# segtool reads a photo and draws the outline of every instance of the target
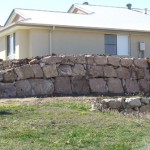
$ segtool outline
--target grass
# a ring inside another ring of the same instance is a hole
[[[150,119],[143,117],[139,118],[132,116],[124,116],[120,114],[116,113],[98,112],[90,112],[89,109],[90,109],[88,104],[82,102],[66,101],[60,102],[51,102],[35,104],[31,104],[27,105],[23,104],[20,105],[11,103],[6,105],[0,106],[0,150],[66,150],[128,150],[150,150]]]

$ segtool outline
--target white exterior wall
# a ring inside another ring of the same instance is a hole
[[[50,49],[49,46],[49,30],[35,29],[33,29],[29,31],[29,51],[30,49],[29,53],[29,57],[41,56],[48,55],[50,53],[49,50]]]
[[[16,38],[16,42],[15,57],[16,59],[20,59],[29,57],[29,31],[27,30],[19,30],[15,32]]]
[[[63,54],[70,55],[75,54],[73,55],[86,54],[104,54],[104,34],[95,32],[76,31],[66,31],[68,30],[62,31],[58,31],[54,30],[52,33],[52,52],[56,54]]]
[[[0,40],[0,59],[6,60],[6,46],[5,37],[1,37]]]

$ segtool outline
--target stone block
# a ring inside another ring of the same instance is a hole
[[[69,77],[56,77],[55,82],[55,93],[58,94],[64,95],[68,95],[72,94],[71,84],[70,79]]]
[[[52,95],[54,91],[54,85],[52,81],[51,80],[39,79],[33,79],[29,80],[29,81],[31,85],[32,91],[32,96],[45,96]]]
[[[146,78],[149,82],[150,78],[150,73],[149,69],[144,69],[145,76],[145,80]]]
[[[108,91],[111,93],[121,94],[124,93],[123,87],[120,79],[112,78],[108,78],[107,84],[108,86]]]
[[[136,75],[137,79],[143,79],[145,75],[144,72],[144,70],[142,69],[136,69],[135,73],[136,71]]]
[[[4,69],[2,63],[0,66],[0,70],[3,70]]]
[[[134,61],[134,65],[139,68],[148,68],[148,64],[146,59],[142,58],[135,58]]]
[[[49,65],[60,63],[62,61],[62,57],[58,56],[47,56],[43,58],[39,61],[42,63],[46,63],[44,64]]]
[[[141,103],[145,104],[146,105],[150,104],[150,98],[144,97],[141,98]]]
[[[132,66],[133,62],[133,59],[131,58],[121,58],[121,65],[124,67],[128,67]]]
[[[126,92],[129,93],[137,93],[141,90],[139,90],[139,86],[137,82],[137,80],[133,80],[127,79],[126,82],[125,88],[126,86]]]
[[[90,90],[88,80],[87,80],[83,77],[72,77],[71,84],[72,82],[72,90],[73,94],[82,95],[86,95],[90,93]]]
[[[89,79],[89,83],[90,87],[92,93],[107,93],[108,91],[107,84],[106,86],[106,81],[104,79],[98,78],[92,78],[94,79]]]
[[[120,66],[120,58],[119,57],[109,56],[108,56],[107,60],[108,58],[108,64],[109,64],[116,67]]]
[[[14,69],[14,70],[18,77],[18,80],[25,79],[34,78],[34,74],[32,69],[30,65],[23,65],[25,66],[18,67]]]
[[[105,56],[96,56],[95,55],[94,60],[97,65],[107,65],[108,64],[107,59],[107,57]]]
[[[35,58],[36,59],[33,59],[30,61],[29,62],[30,65],[34,64],[38,64],[39,62],[39,60]]]
[[[62,59],[61,64],[65,65],[69,65],[73,66],[75,62],[75,57],[73,56],[69,56],[65,55],[61,57],[63,58]]]
[[[17,97],[25,97],[32,96],[32,89],[30,84],[28,80],[19,80],[21,81],[17,81],[15,84],[16,88]]]
[[[120,110],[118,109],[122,108],[122,98],[118,99],[110,99],[109,102],[109,108],[111,109],[115,109]]]
[[[4,72],[2,71],[0,71],[0,82],[3,81],[3,76]]]
[[[85,70],[83,65],[79,64],[75,64],[75,65],[76,66],[72,67],[73,75],[76,76],[85,76],[86,72],[86,70]]]
[[[128,108],[133,108],[140,107],[141,106],[141,102],[140,99],[142,98],[138,97],[133,97],[135,98],[126,98],[125,102]]]
[[[58,72],[59,76],[71,76],[72,74],[72,70],[70,65],[60,65],[58,68]]]
[[[46,78],[50,78],[58,76],[57,67],[56,69],[56,64],[52,64],[54,65],[46,65],[43,67],[43,71],[44,75]]]
[[[87,65],[87,73],[89,76],[96,77],[103,77],[104,75],[103,70],[103,66],[99,66]]]
[[[118,77],[118,78],[123,79],[129,79],[131,77],[131,73],[130,72],[127,68],[123,67],[120,67],[116,69],[116,70]]]
[[[32,71],[33,69],[34,77],[37,78],[43,78],[43,71],[39,64],[33,64],[32,66],[31,64]]]
[[[113,77],[117,77],[117,74],[115,69],[111,66],[104,66],[104,77],[109,77],[107,78],[111,77],[109,78]]]
[[[0,98],[9,98],[16,97],[16,89],[13,83],[0,83]]]
[[[85,55],[87,64],[93,65],[94,63],[94,57],[91,55]]]
[[[18,79],[17,78],[16,72],[15,74],[13,69],[9,69],[8,71],[7,69],[3,75],[3,78],[4,82],[13,82]]]
[[[150,92],[150,86],[148,81],[144,79],[139,80],[138,82],[140,89],[141,92],[148,93]]]
[[[76,56],[74,61],[76,62],[74,63],[82,64],[86,64],[86,62],[85,55],[80,55],[82,56]]]
[[[142,113],[150,113],[150,105],[143,105],[145,106],[141,106],[139,110],[141,114]]]
[[[6,69],[10,69],[12,65],[12,61],[10,60],[6,60],[4,61],[3,62],[3,69],[5,70]]]

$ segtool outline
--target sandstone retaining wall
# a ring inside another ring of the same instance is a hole
[[[13,97],[20,97],[37,96],[60,95],[78,95],[101,94],[118,94],[122,95],[138,93],[149,93],[150,89],[150,79],[149,66],[148,59],[126,58],[122,58],[110,56],[100,56],[84,55],[80,56],[55,56],[37,57],[33,59],[14,60],[8,61],[0,61],[0,98]]]

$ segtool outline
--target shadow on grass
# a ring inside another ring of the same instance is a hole
[[[12,113],[7,111],[0,111],[0,115],[12,115]]]

